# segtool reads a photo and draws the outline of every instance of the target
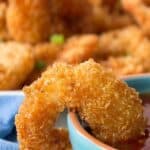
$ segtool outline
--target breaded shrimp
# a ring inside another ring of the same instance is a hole
[[[50,64],[57,58],[58,54],[62,49],[62,45],[51,43],[53,42],[47,42],[43,43],[40,43],[34,46],[33,49],[34,56],[36,61],[41,60],[45,62],[46,64]]]
[[[93,56],[93,54],[97,51],[99,44],[98,36],[93,34],[86,34],[88,35],[84,34],[86,35],[74,36],[72,37],[68,39],[68,40],[64,45],[63,50],[60,54],[59,59],[60,61],[64,61],[68,63],[74,64],[78,63],[82,63],[81,62],[86,60]]]
[[[150,58],[149,60],[150,54],[150,50],[149,52],[150,46],[150,41],[137,26],[131,26],[126,28],[113,31],[102,34],[99,39],[99,48],[97,52],[96,51],[95,59],[99,61],[98,62],[102,63],[105,67],[110,68],[114,71],[115,74],[120,75],[134,74],[141,73],[150,72]]]
[[[64,45],[63,51],[61,52],[58,60],[73,64],[80,63],[83,61],[88,60],[89,58],[93,58],[98,62],[103,64],[106,68],[111,69],[115,72],[114,73],[120,76],[122,75],[133,74],[148,72],[150,72],[150,58],[149,60],[150,54],[150,41],[137,26],[131,26],[124,28],[107,32],[104,33],[100,35],[92,34],[90,35],[86,34],[69,38],[67,42]]]
[[[92,22],[91,18],[89,18],[91,10],[87,0],[62,0],[64,1],[56,0],[50,0],[52,1],[46,0],[21,0],[23,1],[17,0],[10,0],[9,5],[7,12],[7,25],[10,33],[15,40],[23,42],[37,43],[41,41],[45,41],[48,40],[49,36],[54,33],[63,33],[66,35],[70,35],[74,33],[87,32],[92,32],[93,30]]]
[[[0,90],[11,90],[20,88],[20,87],[27,77],[32,70],[34,65],[34,61],[33,56],[31,52],[30,46],[29,46],[25,44],[20,44],[16,42],[9,42],[5,43],[0,43],[0,82]]]
[[[122,81],[118,79],[110,72],[106,71],[102,68],[100,64],[97,64],[91,61],[82,64],[76,67],[75,71],[77,78],[78,85],[80,85],[78,88],[79,91],[78,98],[81,98],[80,108],[79,106],[78,112],[81,118],[87,122],[91,128],[93,134],[99,139],[107,143],[111,144],[137,138],[143,134],[144,134],[145,122],[143,116],[143,110],[140,99],[137,92],[133,89],[129,87]]]
[[[122,0],[123,5],[125,10],[131,14],[135,19],[145,33],[145,34],[150,36],[150,0]]]
[[[51,34],[56,33],[62,33],[66,36],[68,36],[72,35],[76,33],[87,33],[94,32],[95,30],[95,28],[93,26],[92,9],[92,5],[86,0],[60,0],[51,0],[50,16],[52,20],[51,30]]]
[[[65,106],[65,101],[59,97],[63,97],[64,91],[63,91],[63,86],[61,86],[65,84],[68,85],[70,79],[66,80],[65,79],[65,74],[69,75],[70,69],[70,67],[63,65],[59,65],[49,69],[44,73],[43,73],[42,77],[33,83],[31,86],[24,89],[26,96],[25,100],[20,108],[19,113],[16,117],[16,123],[18,139],[20,143],[20,149],[22,150],[26,149],[39,150],[66,150],[70,145],[68,141],[59,135],[63,134],[61,130],[54,127],[55,121],[57,120],[59,113],[63,111]],[[64,90],[68,90],[67,94],[70,90],[68,86],[64,89]],[[62,70],[57,70],[60,69]]]
[[[7,12],[7,23],[8,29],[11,35],[14,40],[23,42],[36,43],[42,41],[43,41],[49,38],[49,34],[50,34],[49,30],[51,26],[50,21],[50,17],[49,12],[51,7],[50,6],[50,1],[48,0],[10,0]]]
[[[58,130],[54,126],[56,120],[59,114],[66,108],[73,109],[77,111],[82,119],[86,121],[92,129],[92,133],[99,139],[105,142],[110,143],[114,143],[128,140],[137,138],[143,134],[144,134],[145,125],[145,121],[143,115],[143,110],[142,105],[137,92],[133,89],[128,87],[124,82],[116,78],[112,73],[107,71],[100,65],[91,60],[74,66],[61,63],[56,64],[51,67],[49,67],[47,71],[43,73],[42,77],[37,80],[31,86],[24,88],[25,95],[25,99],[16,116],[16,125],[18,138],[20,145],[20,149],[45,150],[45,149],[56,150],[64,150],[66,147],[62,144],[57,146],[61,146],[57,149],[55,140],[59,137],[54,136],[53,132]],[[58,138],[58,143],[61,142]]]
[[[47,67],[48,66],[54,63],[54,60],[55,62],[58,55],[62,49],[62,46],[60,45],[55,44],[48,42],[50,43],[46,42],[45,43],[41,43],[37,44],[36,45],[32,47],[32,51],[34,56],[35,61],[35,65],[34,68],[31,73],[29,77],[26,79],[25,84],[26,85],[30,84],[39,77],[41,76],[41,74]]]
[[[127,26],[133,23],[133,21],[131,17],[123,11],[122,5],[121,4],[119,0],[88,0],[92,6],[92,11],[93,25],[96,31],[98,32],[110,30],[119,28]]]

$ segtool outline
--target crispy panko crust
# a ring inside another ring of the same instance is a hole
[[[76,73],[78,77],[78,84],[80,85],[81,91],[82,97],[78,95],[81,99],[81,103],[78,110],[80,117],[88,123],[92,130],[92,133],[99,139],[110,144],[114,144],[114,143],[126,141],[131,139],[135,139],[144,134],[145,122],[143,116],[143,110],[142,105],[137,92],[133,89],[127,86],[127,84],[122,81],[118,79],[110,72],[106,71],[98,64],[91,62],[85,62],[76,68]]]
[[[30,46],[29,46],[25,44],[20,44],[16,42],[8,42],[6,43],[0,43],[0,53],[1,51],[0,58],[0,90],[11,90],[20,88],[21,85],[27,77],[32,70],[33,68],[34,60],[31,51]]]
[[[64,61],[68,63],[74,64],[79,63],[88,59],[93,55],[98,48],[99,44],[98,36],[93,34],[88,34],[86,35],[74,36],[68,39],[66,43],[64,45],[63,50],[60,54],[58,60],[60,61]]]
[[[150,1],[148,0],[122,0],[122,2],[124,9],[128,12],[134,17],[138,24],[139,24],[146,35],[150,36]]]
[[[100,36],[99,41],[99,48],[95,56],[98,57],[94,59],[96,59],[106,67],[112,69],[117,75],[121,75],[134,74],[141,73],[150,72],[150,50],[149,52],[150,46],[150,41],[137,26],[131,26],[126,28],[125,28],[105,33]],[[105,61],[100,61],[103,60]]]
[[[89,123],[93,134],[99,139],[105,142],[110,143],[114,143],[128,140],[137,138],[143,134],[144,134],[145,124],[145,120],[143,116],[143,110],[142,105],[137,92],[133,89],[128,87],[125,83],[116,78],[111,72],[106,71],[98,64],[91,60],[86,62],[78,65],[73,66],[61,63],[56,64],[51,67],[49,67],[47,71],[43,73],[42,77],[37,80],[30,86],[24,89],[26,97],[16,116],[16,124],[18,139],[20,146],[20,150],[26,149],[39,150],[37,149],[43,150],[47,149],[56,150],[60,150],[65,149],[64,144],[60,145],[57,149],[55,140],[59,137],[53,135],[53,132],[58,129],[54,128],[55,121],[58,117],[59,113],[63,111],[65,107],[72,109],[76,109],[82,119]],[[68,140],[64,140],[60,141],[58,138],[57,142],[68,142]]]
[[[58,129],[54,128],[54,126],[55,122],[58,117],[59,113],[63,111],[65,105],[65,101],[59,98],[64,96],[60,94],[64,94],[64,90],[65,90],[70,87],[67,86],[63,91],[63,86],[66,81],[66,85],[68,84],[69,80],[65,80],[66,77],[63,75],[69,75],[70,69],[68,66],[60,65],[50,68],[44,73],[43,73],[42,77],[32,84],[31,86],[24,89],[26,96],[25,100],[19,110],[19,114],[16,117],[16,125],[17,129],[18,139],[20,143],[20,149],[23,150],[27,149],[38,150],[65,150],[69,147],[70,147],[69,141],[67,138],[63,138],[59,135],[64,134]],[[64,71],[61,69],[65,69]],[[57,70],[60,69],[62,70]]]
[[[51,26],[50,21],[49,11],[50,7],[50,1],[48,0],[10,0],[9,3],[9,5],[7,11],[7,23],[8,29],[11,35],[14,40],[24,42],[35,43],[48,39],[50,34],[49,30]]]

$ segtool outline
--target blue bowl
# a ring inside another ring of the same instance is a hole
[[[18,109],[24,98],[24,94],[20,91],[7,91],[3,92],[0,92],[0,150],[16,150],[20,149],[18,147],[16,136],[16,132],[14,126],[14,119],[16,112],[17,114]]]
[[[73,150],[114,150],[116,149],[98,140],[87,132],[80,124],[79,120],[77,118],[76,114],[73,112],[69,112],[68,116],[67,117],[68,126],[69,130],[70,138],[73,148]],[[143,94],[150,93],[150,74],[142,74],[144,75],[139,75],[127,76],[123,78],[122,79],[131,87],[135,88],[139,93]]]

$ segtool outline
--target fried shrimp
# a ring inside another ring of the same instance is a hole
[[[50,30],[51,34],[56,33],[62,33],[67,37],[76,33],[90,33],[95,31],[95,29],[93,25],[92,12],[92,5],[86,0],[60,0],[52,0],[50,1],[51,5],[50,12],[51,24],[51,28]]]
[[[68,143],[68,140],[63,139],[60,135],[64,133],[59,129],[54,128],[54,126],[55,122],[58,117],[59,113],[63,111],[65,106],[65,101],[60,99],[61,97],[65,96],[63,92],[65,92],[65,90],[68,90],[67,93],[71,90],[67,85],[63,91],[63,86],[61,85],[65,84],[68,85],[69,83],[69,79],[67,80],[65,79],[67,74],[69,77],[70,67],[65,65],[57,65],[59,66],[54,66],[52,69],[51,67],[44,73],[43,73],[42,77],[35,82],[29,87],[25,88],[25,92],[26,96],[25,100],[20,108],[19,113],[16,117],[16,124],[18,135],[18,139],[20,143],[20,149],[22,150],[26,149],[39,150],[66,150],[70,145],[64,143]]]
[[[134,74],[141,73],[150,72],[150,58],[149,60],[150,54],[150,42],[149,40],[138,27],[134,26],[130,26],[125,28],[112,31],[106,32],[100,35],[87,35],[75,36],[68,39],[68,40],[64,45],[63,51],[61,52],[58,60],[66,62],[72,64],[80,63],[90,58],[94,58],[95,60],[103,65],[107,68],[113,70],[115,74],[120,75]],[[136,38],[133,38],[133,34],[134,36]]]
[[[68,63],[74,64],[79,63],[86,60],[91,57],[92,57],[92,56],[98,48],[99,40],[98,41],[98,36],[91,34],[86,34],[88,35],[74,36],[72,37],[68,39],[68,40],[64,45],[63,50],[60,54],[59,59],[59,61],[64,61]]]
[[[17,41],[33,43],[35,43],[48,39],[50,34],[49,30],[51,26],[50,21],[49,11],[50,7],[50,1],[48,0],[21,0],[23,1],[17,0],[10,0],[7,12],[7,23],[8,29],[13,39],[14,39]]]
[[[39,43],[37,42],[48,40],[49,36],[54,33],[63,33],[66,35],[72,35],[73,33],[88,32],[92,32],[94,28],[92,28],[92,20],[89,16],[91,11],[90,6],[87,0],[62,0],[64,1],[56,0],[39,0],[35,1],[29,0],[24,0],[20,2],[19,0],[12,0],[9,2],[9,6],[7,12],[7,25],[10,33],[13,38],[18,41],[24,42],[35,43]]]
[[[66,149],[66,144],[62,144],[65,142],[69,143],[68,140],[63,141],[64,138],[59,137],[53,133],[56,131],[60,135],[63,133],[54,127],[55,121],[57,120],[58,116],[66,107],[68,108],[75,109],[79,114],[82,119],[89,123],[93,134],[99,139],[105,142],[109,143],[113,143],[132,139],[137,138],[143,134],[144,134],[145,122],[143,115],[143,111],[141,103],[137,93],[134,89],[130,88],[123,82],[117,79],[112,73],[107,71],[100,65],[91,60],[75,66],[60,63],[56,64],[51,67],[49,67],[47,71],[43,73],[42,77],[37,80],[31,86],[24,88],[25,95],[25,99],[16,116],[16,125],[18,138],[20,145],[20,149],[29,149],[36,150],[38,149],[43,150],[47,149],[54,150],[62,150]],[[55,147],[57,142],[62,143],[59,147]],[[71,146],[68,143],[67,146]]]
[[[46,64],[50,64],[56,59],[58,54],[61,50],[62,49],[62,45],[50,43],[51,42],[46,42],[44,43],[40,43],[33,47],[33,51],[34,55],[36,61],[41,60],[45,62]]]
[[[26,85],[30,84],[39,77],[40,77],[41,73],[47,68],[47,66],[51,65],[56,59],[59,53],[62,49],[62,46],[60,45],[46,42],[44,43],[40,43],[32,47],[34,59],[35,59],[35,64],[34,68],[31,73],[29,77],[26,79],[25,83]]]
[[[99,39],[99,48],[97,52],[96,51],[96,55],[95,59],[99,62],[103,64],[106,68],[111,68],[117,75],[121,75],[134,74],[141,73],[150,72],[150,59],[149,61],[150,54],[150,50],[149,52],[150,46],[150,42],[148,38],[144,36],[143,32],[137,27],[135,26],[131,26],[126,28],[113,31],[102,34]]]
[[[31,51],[30,46],[24,44],[20,44],[15,42],[9,42],[5,43],[0,43],[0,53],[1,51],[0,60],[0,90],[11,90],[20,88],[20,87],[27,77],[32,70],[34,65],[34,60]]]
[[[150,36],[150,1],[148,0],[122,0],[123,5],[126,11],[127,11],[134,17],[137,22],[141,27],[142,29],[145,33],[145,34]]]
[[[121,4],[119,0],[88,0],[92,6],[92,11],[93,25],[97,32],[106,31],[106,30],[110,30],[127,26],[133,23],[133,21],[131,17],[123,11],[122,5]]]

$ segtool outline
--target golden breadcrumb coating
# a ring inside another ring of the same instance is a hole
[[[143,115],[143,110],[142,106],[141,101],[137,92],[133,89],[129,87],[122,81],[118,79],[110,72],[104,70],[100,65],[93,62],[85,62],[77,67],[75,71],[77,75],[78,79],[78,85],[80,85],[78,93],[82,93],[82,97],[78,95],[81,99],[81,103],[78,110],[80,117],[88,123],[92,130],[92,133],[99,139],[107,143],[111,144],[137,138],[143,134],[144,134],[145,123]]]
[[[31,85],[31,86],[24,89],[26,96],[25,100],[19,110],[19,114],[16,117],[16,123],[18,139],[20,143],[20,149],[23,150],[27,149],[38,150],[47,150],[45,149],[54,150],[66,150],[69,146],[70,148],[69,140],[67,134],[63,135],[65,136],[59,136],[64,134],[63,131],[54,127],[55,121],[57,120],[59,113],[63,111],[64,110],[65,102],[58,97],[63,97],[60,93],[64,94],[62,85],[66,83],[66,85],[68,81],[63,79],[65,77],[62,75],[66,73],[62,70],[57,71],[57,67],[52,68],[54,69],[51,68],[42,75],[43,76]],[[62,68],[60,65],[59,67],[63,69],[63,68],[67,69],[65,71],[69,73],[69,68],[65,67],[62,64]],[[68,88],[67,85],[66,88]],[[57,78],[58,80],[55,79]]]
[[[4,42],[0,43],[0,53],[1,51],[0,58],[0,90],[11,90],[20,88],[21,85],[25,80],[29,74],[32,70],[34,65],[34,60],[31,51],[30,46],[29,46],[25,44],[20,44],[16,42],[11,42],[3,43]]]
[[[74,64],[79,63],[88,59],[93,55],[98,48],[99,44],[98,36],[93,34],[88,34],[86,35],[74,36],[68,39],[66,43],[64,45],[63,50],[60,54],[59,59],[60,61],[64,61],[68,63]]]
[[[49,8],[50,10],[50,1],[48,0],[10,0],[7,12],[7,23],[8,29],[11,35],[14,40],[23,42],[36,43],[45,40],[49,38],[49,30],[51,26],[50,23]]]
[[[92,60],[73,66],[61,63],[58,63],[48,68],[46,72],[43,73],[41,78],[36,81],[30,86],[24,89],[25,95],[25,99],[19,110],[19,112],[16,116],[16,126],[17,130],[18,140],[20,144],[20,149],[28,149],[43,150],[48,149],[57,150],[62,150],[66,149],[65,144],[60,144],[57,149],[55,140],[59,137],[53,135],[53,132],[57,130],[54,126],[56,119],[57,121],[58,116],[66,107],[70,109],[76,109],[82,119],[86,121],[92,129],[92,133],[99,139],[105,142],[109,143],[113,143],[125,141],[137,138],[143,134],[144,134],[145,124],[145,120],[143,116],[143,110],[142,105],[137,92],[133,89],[129,87],[122,81],[116,78],[112,73],[105,70],[101,65],[96,63]],[[69,142],[65,139],[60,137],[57,142],[60,143]]]

